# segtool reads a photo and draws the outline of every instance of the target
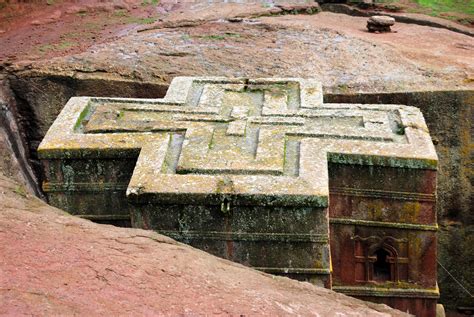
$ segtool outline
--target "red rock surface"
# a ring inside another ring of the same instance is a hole
[[[233,3],[200,0],[188,1],[116,0],[112,1],[68,0],[47,5],[43,2],[23,3],[6,6],[0,13],[0,64],[16,72],[51,73],[77,77],[98,75],[106,77],[119,76],[123,79],[169,84],[171,78],[181,75],[201,76],[206,75],[263,77],[315,77],[322,81],[327,92],[329,87],[339,93],[370,91],[396,92],[400,91],[470,89],[474,86],[474,37],[438,28],[397,22],[390,33],[377,34],[369,33],[366,28],[367,17],[356,17],[328,12],[308,16],[302,9],[297,16],[267,3],[304,3],[309,1],[299,0],[277,1],[240,1]],[[441,19],[426,18],[429,23],[452,24]],[[424,16],[415,16],[420,21]],[[229,17],[234,23],[228,23]]]
[[[405,315],[386,306],[363,302],[310,284],[264,274],[210,255],[149,231],[100,225],[74,217],[47,205],[38,199],[28,196],[22,188],[0,174],[0,315],[153,315],[194,316],[198,315],[269,316],[296,315],[311,316],[398,316]]]

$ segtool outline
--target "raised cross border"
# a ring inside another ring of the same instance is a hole
[[[153,199],[170,203],[182,203],[190,199],[194,203],[220,204],[225,197],[231,197],[234,204],[255,204],[299,206],[328,206],[328,162],[413,168],[436,169],[437,156],[421,112],[417,108],[397,105],[323,104],[321,84],[315,80],[291,78],[261,79],[202,77],[177,77],[172,82],[164,99],[97,98],[83,97],[71,98],[49,130],[38,150],[41,159],[139,157],[127,190],[127,195],[139,201]]]

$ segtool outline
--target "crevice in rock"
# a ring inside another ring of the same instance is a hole
[[[29,157],[29,153],[28,146],[26,142],[27,139],[22,131],[24,131],[20,122],[19,123],[18,102],[10,88],[8,80],[0,78],[0,126],[5,136],[10,151],[17,164],[19,170],[17,171],[22,175],[17,175],[18,178],[23,180],[29,192],[43,199],[45,198],[42,193],[40,184],[32,167]]]
[[[17,107],[17,112],[15,118],[17,121],[20,134],[25,145],[26,159],[29,166],[33,173],[39,188],[38,189],[41,194],[37,196],[44,198],[41,188],[41,180],[43,179],[43,175],[41,165],[38,159],[36,149],[41,141],[41,137],[39,133],[39,128],[35,113],[30,104],[23,98],[13,93]]]

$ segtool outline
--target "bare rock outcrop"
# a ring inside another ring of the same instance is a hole
[[[0,315],[178,315],[248,315],[271,316],[294,315],[329,316],[401,316],[405,314],[382,305],[368,303],[305,283],[261,273],[213,256],[149,231],[121,228],[97,224],[71,216],[30,196],[17,184],[0,174]]]

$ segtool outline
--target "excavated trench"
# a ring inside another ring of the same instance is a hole
[[[474,90],[459,90],[455,91],[436,91],[348,94],[338,94],[326,91],[325,102],[372,103],[383,103],[402,104],[419,107],[422,111],[427,122],[440,159],[438,182],[438,221],[440,225],[439,237],[438,256],[444,267],[448,268],[451,273],[466,283],[474,280],[474,271],[470,270],[474,256],[474,217],[472,188],[474,181],[474,174],[472,162],[474,155],[471,139],[474,134],[474,115],[472,109],[474,105]],[[2,172],[24,183],[28,191],[44,199],[40,185],[43,179],[42,169],[38,159],[36,149],[50,126],[69,98],[73,96],[95,96],[149,98],[160,98],[164,96],[168,87],[168,82],[142,82],[113,77],[108,74],[82,74],[78,76],[47,74],[33,74],[27,73],[0,73],[0,141],[4,141],[0,145],[0,165],[3,164]],[[438,272],[442,303],[449,309],[474,304],[473,300],[440,268]]]

